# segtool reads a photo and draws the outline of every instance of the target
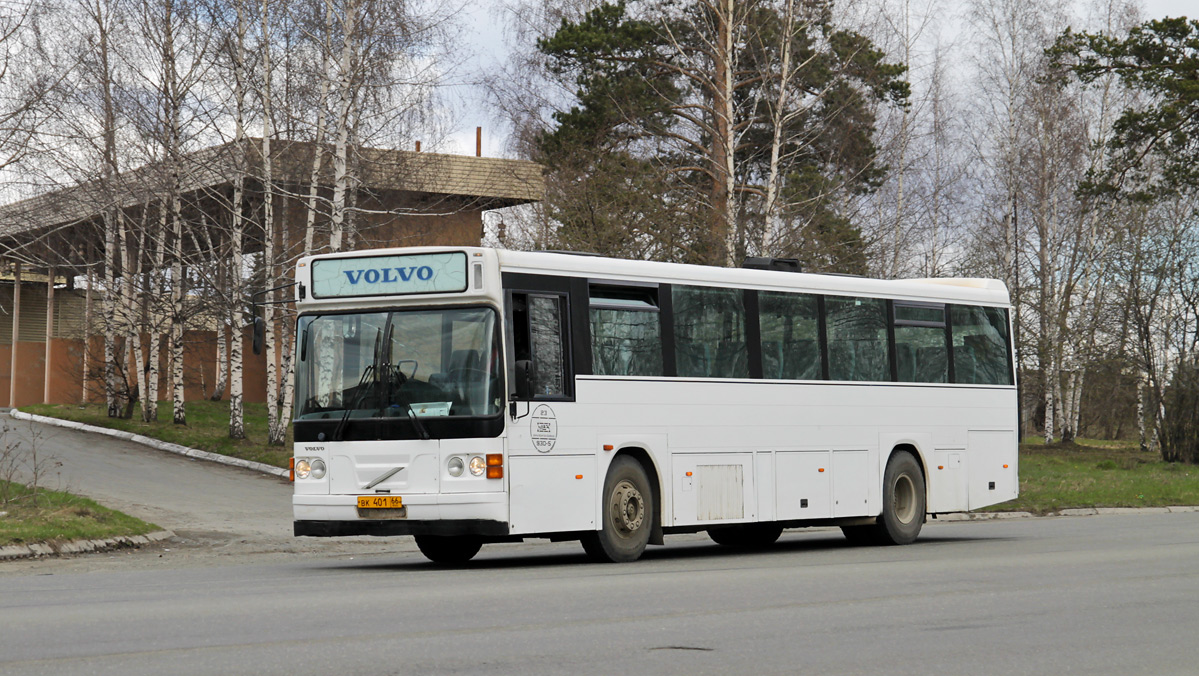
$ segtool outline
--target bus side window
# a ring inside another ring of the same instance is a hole
[[[677,368],[679,377],[726,378],[749,378],[748,349],[743,292],[739,289],[677,285],[673,289],[673,306]]]
[[[953,343],[953,354],[957,383],[1011,385],[1012,379],[1009,355],[1008,319],[1006,309],[1002,308],[953,305],[951,312]]]
[[[570,397],[566,345],[566,296],[558,294],[514,293],[512,297],[513,344],[515,360],[530,360],[532,364],[532,392],[535,399],[545,398],[552,399]]]
[[[858,381],[890,381],[888,350],[886,303],[883,299],[828,296],[825,300],[829,358],[831,380]]]
[[[664,376],[660,319],[656,287],[626,287],[592,284],[589,290],[589,319],[591,338],[592,372],[597,375],[643,376]]]
[[[764,291],[759,294],[759,310],[763,368],[764,377],[768,379],[787,379],[820,380],[822,375],[819,333],[819,312],[817,299],[815,295]]]
[[[945,314],[945,306],[940,304],[894,301],[893,313],[898,381],[904,382],[949,383],[949,367]]]

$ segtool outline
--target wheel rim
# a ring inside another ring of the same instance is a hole
[[[903,524],[909,524],[915,519],[917,502],[915,486],[909,475],[903,474],[896,478],[893,487],[892,496],[893,512],[897,520]]]
[[[645,514],[645,506],[643,497],[640,491],[628,480],[621,480],[613,490],[611,507],[612,521],[617,533],[623,537],[627,537],[638,531],[644,522]]]

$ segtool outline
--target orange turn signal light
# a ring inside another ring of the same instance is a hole
[[[1003,468],[1005,468],[1005,469],[1009,467],[1009,465],[1004,463]]]
[[[693,473],[691,471],[687,471],[686,474],[686,476],[691,477]]]
[[[583,475],[581,474],[577,474],[579,475],[575,475],[576,480],[580,480],[583,479]]]
[[[295,470],[294,472],[295,464],[295,459],[293,456],[289,461],[289,481],[294,483],[295,479]]]
[[[604,451],[612,451],[614,448],[614,446],[610,444],[604,444],[602,448],[603,448]]]
[[[825,468],[820,468],[819,467],[818,472],[821,473],[825,472]]]
[[[938,468],[939,470],[943,470],[944,468],[944,466],[943,465],[939,465]]]
[[[503,458],[502,454],[496,453],[491,454],[486,454],[486,463],[487,467],[486,476],[490,479],[498,479],[503,478],[504,474],[503,469]]]

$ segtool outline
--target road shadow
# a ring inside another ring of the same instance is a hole
[[[639,561],[648,563],[673,561],[730,559],[736,557],[761,557],[765,560],[798,554],[814,554],[844,552],[848,554],[869,553],[892,554],[913,548],[934,547],[981,542],[1003,542],[1014,538],[987,536],[934,535],[923,536],[911,546],[892,547],[852,543],[839,533],[830,531],[809,533],[794,531],[785,533],[779,541],[767,547],[747,549],[722,546],[709,540],[696,538],[683,542],[672,542],[668,539],[666,547],[648,547]],[[532,569],[582,565],[612,570],[612,564],[593,562],[576,543],[577,550],[540,548],[530,543],[518,551],[503,545],[485,545],[478,556],[466,564],[454,566],[436,564],[425,559],[418,553],[412,553],[402,560],[364,560],[327,562],[319,566],[324,570],[377,571],[381,572],[458,570],[467,571]],[[853,556],[854,562],[862,562],[861,556]]]

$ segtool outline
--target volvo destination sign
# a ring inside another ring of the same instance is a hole
[[[467,258],[465,252],[448,252],[444,253],[319,259],[312,263],[312,297],[323,298],[463,292],[467,287]]]

